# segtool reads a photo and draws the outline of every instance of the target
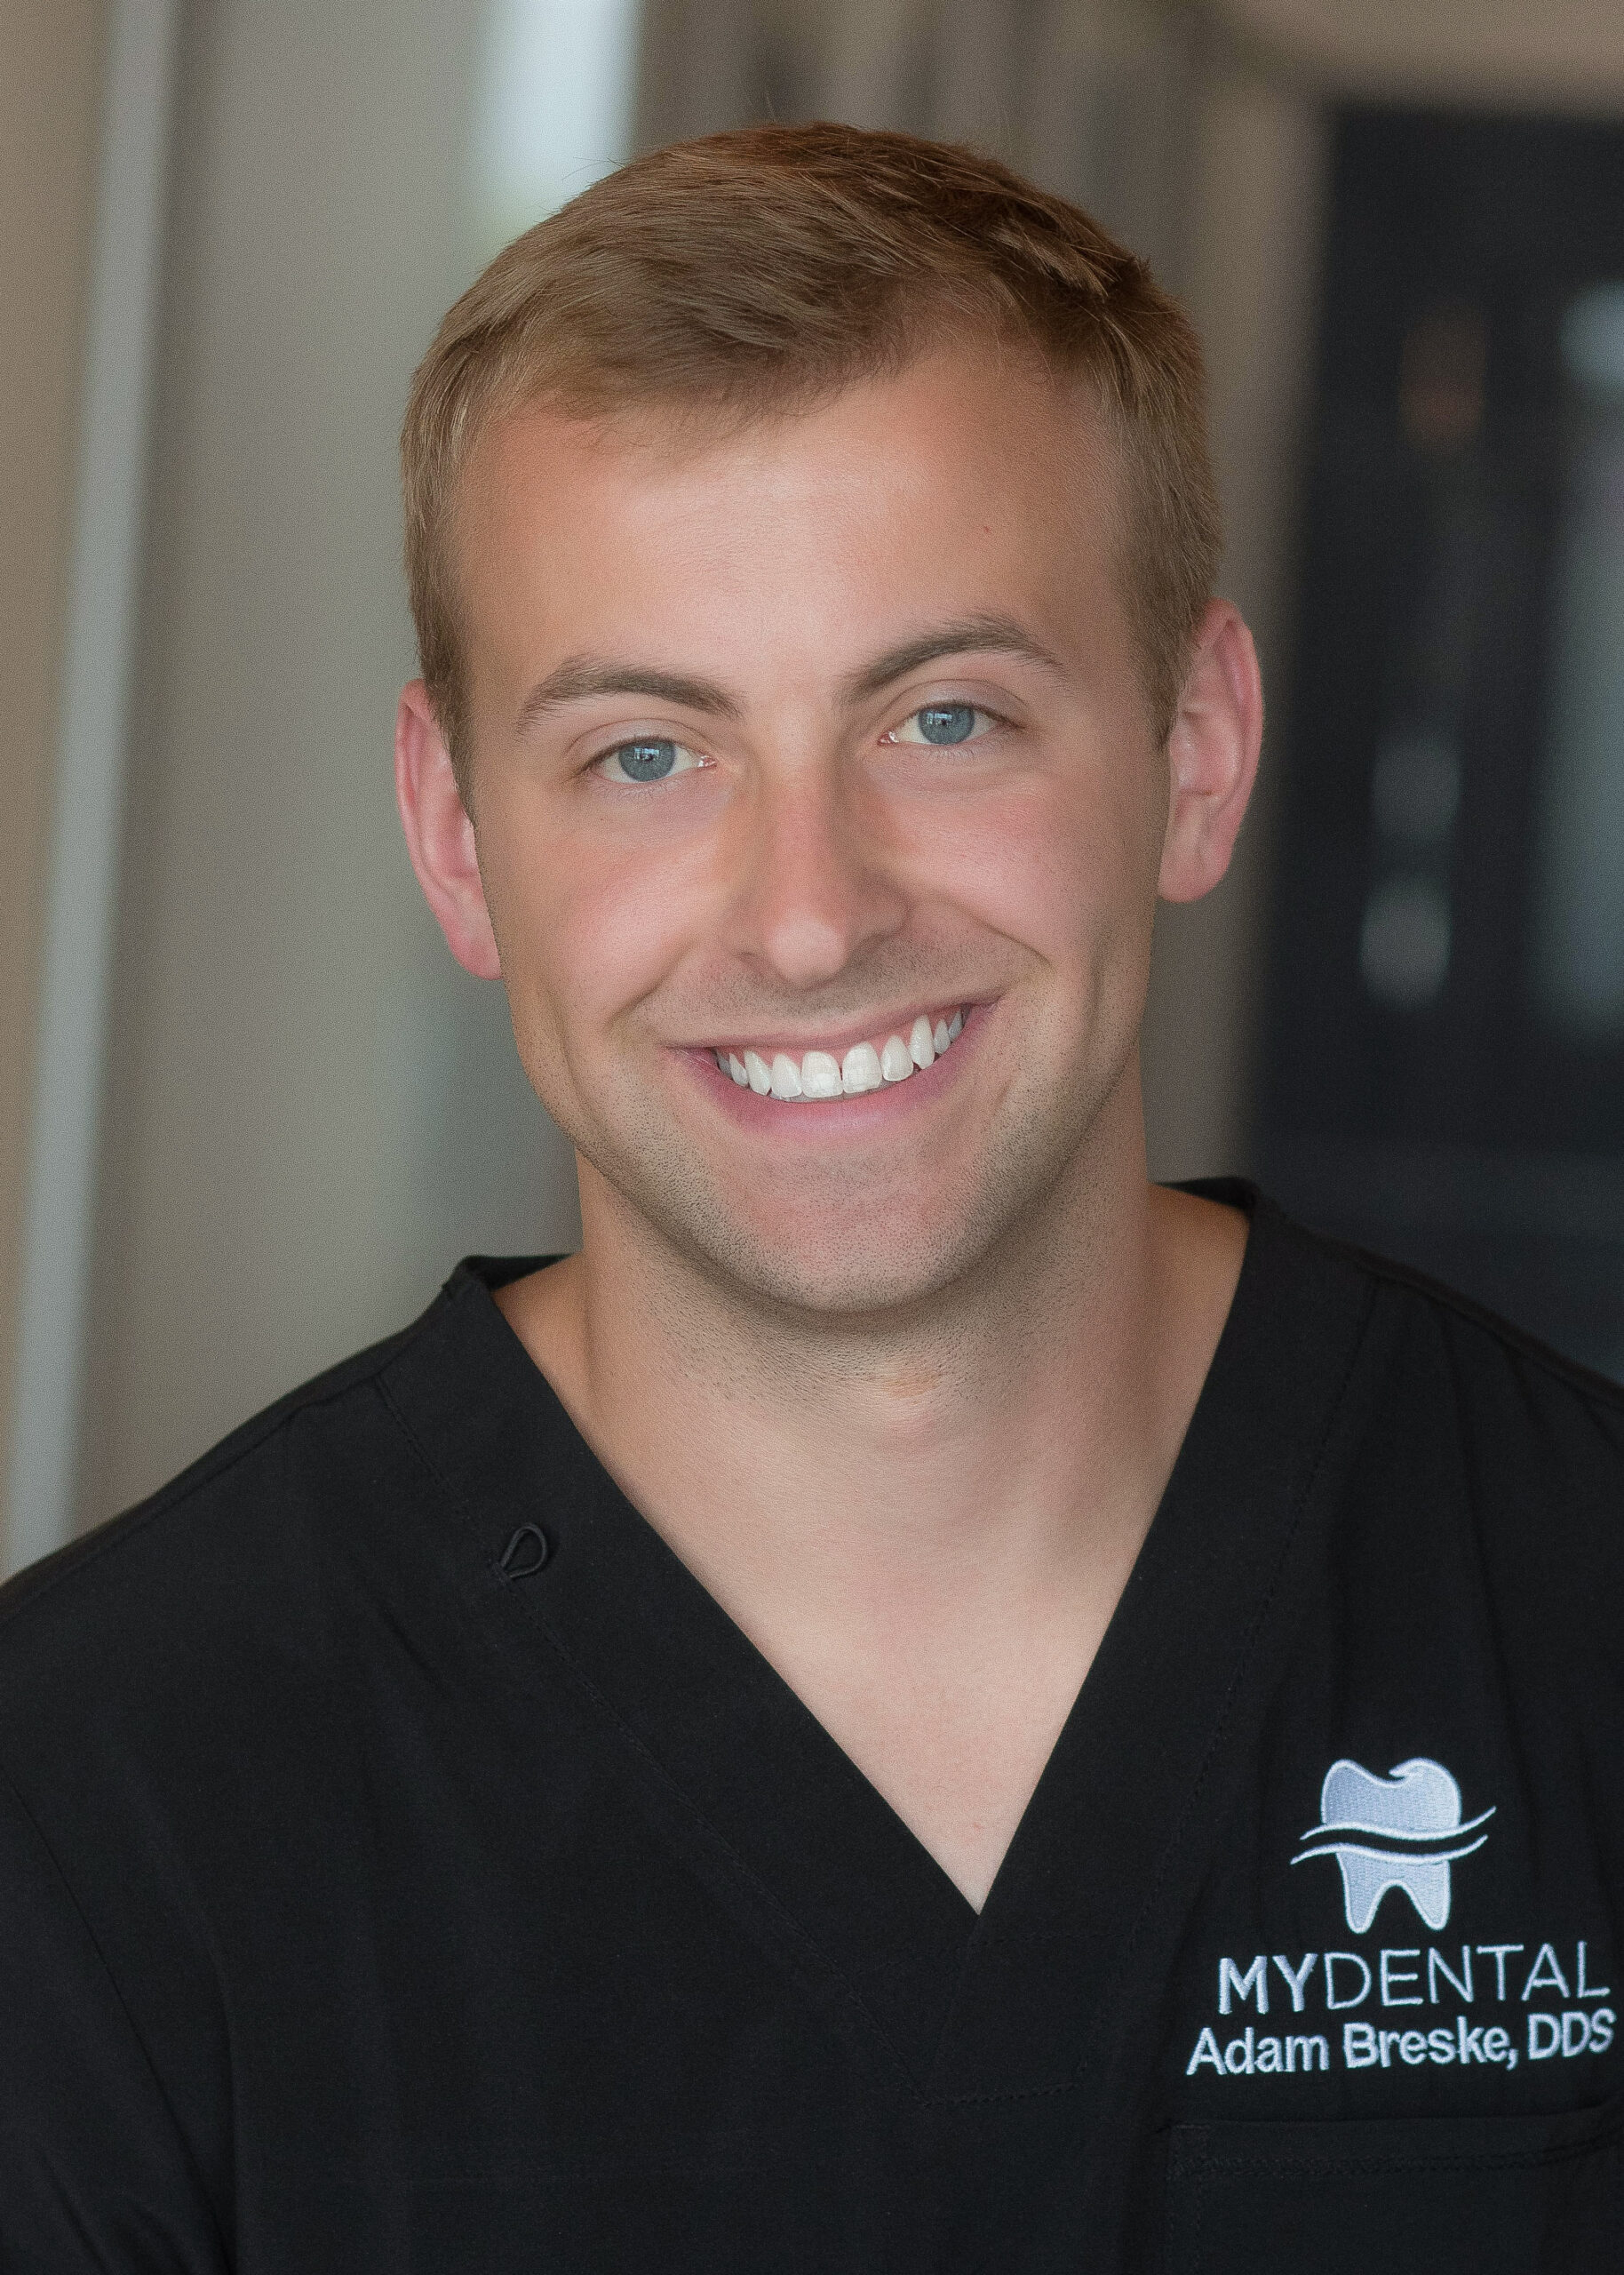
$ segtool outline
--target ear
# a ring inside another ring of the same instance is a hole
[[[411,862],[423,891],[457,960],[477,978],[500,978],[499,956],[479,870],[474,826],[458,788],[447,745],[435,719],[425,685],[419,679],[403,688],[397,711],[394,765],[397,802]]]
[[[1261,680],[1253,638],[1238,611],[1228,601],[1211,601],[1198,629],[1191,661],[1167,746],[1172,793],[1158,881],[1159,897],[1173,902],[1192,901],[1210,890],[1224,876],[1256,777],[1264,715]]]

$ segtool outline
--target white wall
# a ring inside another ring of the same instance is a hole
[[[260,1403],[411,1316],[465,1249],[561,1248],[576,1237],[572,1168],[516,1068],[501,994],[456,969],[421,903],[400,842],[389,783],[394,698],[414,662],[400,573],[395,440],[409,375],[444,308],[471,274],[470,159],[482,24],[474,0],[426,8],[410,0],[217,0],[195,11],[188,28],[137,748],[134,756],[81,1518],[92,1521],[152,1488]]]
[[[0,0],[0,526],[5,536],[0,549],[0,716],[5,721],[4,829],[0,829],[0,1478],[8,1473],[16,1312],[21,1273],[41,940],[44,924],[61,644],[73,511],[83,308],[96,172],[104,9],[94,0]]]

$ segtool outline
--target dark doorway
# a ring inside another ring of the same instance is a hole
[[[1293,686],[1277,756],[1285,781],[1255,1152],[1264,1182],[1308,1220],[1418,1264],[1596,1368],[1624,1375],[1624,128],[1577,122],[1500,120],[1350,109],[1338,120]]]

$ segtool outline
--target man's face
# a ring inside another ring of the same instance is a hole
[[[592,426],[539,410],[494,427],[474,455],[459,506],[479,870],[525,1067],[540,1098],[601,1176],[665,1241],[757,1297],[832,1313],[915,1301],[972,1270],[1080,1168],[1119,1106],[1144,992],[1168,788],[1117,587],[1113,467],[1084,398],[1008,355],[940,356],[815,409],[723,436],[656,419]]]

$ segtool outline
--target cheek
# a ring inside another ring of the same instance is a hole
[[[647,997],[665,978],[691,938],[701,885],[693,859],[672,858],[668,849],[603,842],[589,832],[572,831],[552,818],[533,826],[504,832],[501,854],[486,865],[487,894],[501,954],[504,979],[528,1024],[540,1024],[568,1049]]]
[[[1130,801],[1102,795],[1097,786],[1047,781],[987,802],[967,827],[943,830],[936,851],[935,871],[953,901],[982,923],[1057,966],[1095,965],[1110,943],[1150,935],[1159,843]]]

